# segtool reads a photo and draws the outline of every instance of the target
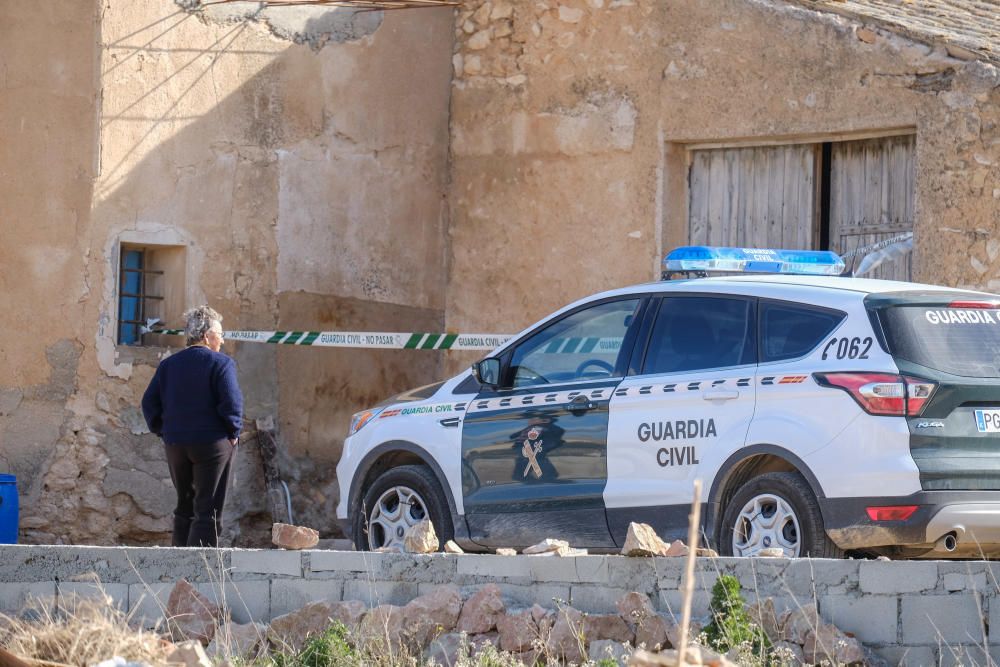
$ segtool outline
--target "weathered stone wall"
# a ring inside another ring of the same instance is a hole
[[[658,277],[661,253],[687,241],[687,143],[844,137],[915,127],[917,142],[916,205],[916,280],[997,290],[1000,214],[1000,146],[997,114],[1000,78],[994,66],[952,57],[947,50],[910,41],[880,29],[776,0],[569,0],[542,2],[523,0],[471,0],[457,13],[452,104],[451,272],[447,308],[448,327],[458,330],[518,329],[563,304],[595,291]],[[456,369],[467,360],[449,358],[449,366]]]
[[[116,1],[27,9],[14,2],[0,9],[5,107],[0,204],[10,242],[0,251],[8,326],[0,335],[0,469],[19,474],[23,539],[34,542],[162,543],[169,530],[173,496],[160,440],[146,431],[138,401],[166,347],[136,348],[116,345],[118,252],[122,243],[172,247],[178,259],[170,282],[180,305],[166,324],[176,326],[183,307],[209,302],[224,315],[226,329],[325,329],[438,330],[443,326],[449,78],[450,9],[413,15],[295,7],[247,14],[247,7],[188,11],[195,3],[162,1]],[[440,354],[395,355],[351,350],[291,349],[229,342],[247,400],[246,421],[272,417],[277,425],[296,518],[331,534],[336,492],[334,468],[351,412],[397,391],[433,380],[439,374]],[[259,462],[251,437],[238,457],[228,536],[241,544],[268,539]],[[159,341],[176,347],[182,338]]]
[[[457,584],[465,596],[487,583],[497,583],[509,605],[568,605],[585,612],[615,612],[615,601],[631,590],[648,595],[659,612],[680,616],[683,558],[633,558],[599,555],[545,558],[532,556],[375,554],[366,552],[226,550],[0,546],[0,612],[19,609],[27,597],[96,593],[94,574],[106,592],[137,620],[152,624],[161,618],[171,587],[183,576],[216,601],[225,600],[236,622],[266,621],[316,600],[360,600],[370,605],[401,604],[442,584]],[[983,664],[1000,656],[1000,641],[989,632],[1000,623],[1000,598],[994,565],[987,562],[892,562],[847,560],[723,559],[697,559],[692,612],[697,619],[707,616],[711,588],[720,572],[736,575],[750,604],[772,597],[778,612],[815,603],[822,618],[851,633],[894,665]]]

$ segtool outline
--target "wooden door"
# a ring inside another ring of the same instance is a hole
[[[859,141],[836,142],[832,144],[830,186],[830,248],[837,252],[844,253],[913,231],[915,135],[904,135]],[[865,277],[899,280],[912,280],[912,254],[902,259],[883,264]],[[848,267],[857,266],[861,256],[848,261]]]
[[[689,240],[691,244],[745,247],[813,249],[817,234],[816,179],[818,147],[815,143],[792,145],[692,150],[689,177]]]

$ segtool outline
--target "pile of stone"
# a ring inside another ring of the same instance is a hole
[[[795,665],[824,663],[837,665],[868,664],[881,664],[859,641],[821,618],[815,605],[810,603],[797,609],[776,613],[773,600],[768,598],[758,604],[750,605],[749,612],[752,619],[765,633],[775,649],[783,655],[785,664]]]
[[[629,526],[621,554],[627,556],[683,557],[689,555],[689,549],[680,539],[668,544],[662,540],[652,527],[647,524],[632,522]],[[381,551],[415,553],[433,553],[439,551],[440,545],[431,521],[424,520],[412,528],[405,534],[403,547],[385,547],[376,550]],[[521,553],[525,555],[569,557],[587,555],[587,549],[574,548],[565,540],[547,538],[538,543],[523,549]],[[444,547],[444,552],[460,554],[465,552],[453,541],[449,540]],[[713,549],[697,548],[696,557],[719,557]],[[498,555],[511,556],[517,554],[517,550],[510,548],[499,548],[494,551]]]
[[[673,618],[657,612],[646,595],[631,591],[616,601],[617,614],[587,614],[568,605],[549,610],[538,605],[525,609],[509,609],[497,585],[488,583],[465,600],[456,586],[446,584],[401,606],[383,604],[370,609],[361,601],[318,601],[272,620],[270,624],[233,624],[220,609],[183,579],[174,587],[167,605],[171,638],[183,647],[183,664],[200,667],[231,656],[251,660],[270,650],[301,650],[309,637],[322,633],[334,622],[344,623],[354,643],[381,646],[419,656],[442,665],[455,665],[464,649],[474,658],[488,646],[510,654],[527,666],[541,662],[573,664],[610,658],[619,663],[639,666],[676,665],[681,630]],[[749,611],[789,665],[830,663],[839,665],[866,664],[866,653],[860,642],[820,619],[813,604],[777,615],[769,598]],[[705,647],[689,645],[684,664],[721,666],[732,665],[735,656],[721,656]],[[690,634],[692,639],[700,631],[696,623]]]
[[[657,612],[646,595],[631,591],[616,601],[617,614],[587,614],[568,605],[549,610],[537,604],[528,609],[509,609],[497,584],[487,584],[464,600],[457,586],[443,585],[403,606],[380,605],[370,609],[361,601],[317,601],[268,623],[234,624],[221,609],[183,579],[172,590],[167,605],[169,637],[175,642],[167,661],[192,667],[207,667],[231,657],[251,661],[272,650],[298,651],[310,637],[325,632],[335,621],[345,625],[354,644],[385,646],[386,650],[403,651],[441,665],[455,665],[464,651],[474,658],[488,647],[510,654],[524,665],[561,663],[574,664],[611,658],[617,663],[645,667],[678,665],[679,626],[674,618]],[[857,640],[820,619],[814,604],[777,614],[771,598],[749,608],[752,619],[764,630],[784,664],[869,664],[865,650]],[[621,553],[628,556],[684,557],[690,549],[679,540],[667,545],[647,524],[632,523]],[[307,528],[275,523],[272,542],[285,549],[299,549],[312,547],[319,535]],[[434,553],[441,547],[430,521],[421,522],[406,534],[401,552]],[[695,623],[686,646],[685,665],[733,665],[736,655],[723,656],[690,642],[701,629]],[[582,556],[586,550],[572,548],[565,540],[548,539],[522,550],[523,554],[538,557]],[[444,551],[461,554],[461,548],[449,540]],[[714,550],[697,549],[696,556],[716,557]],[[514,555],[514,549],[497,549],[499,555]]]

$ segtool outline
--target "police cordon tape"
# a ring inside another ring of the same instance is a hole
[[[303,346],[379,349],[408,349],[474,351],[490,351],[510,340],[510,335],[494,334],[414,333],[310,331],[225,331],[224,338],[230,341]],[[576,337],[552,339],[545,347],[546,353],[587,353],[595,350],[612,351],[619,349],[623,338]],[[143,333],[166,335],[183,335],[185,331],[178,329],[154,329],[150,327],[142,327]]]
[[[896,236],[865,246],[860,247],[850,251],[840,254],[841,259],[850,259],[857,256],[862,255],[887,248],[890,246],[907,241],[913,238],[913,232],[906,232]]]
[[[226,331],[223,336],[229,341],[305,346],[380,349],[466,350],[492,350],[510,339],[510,335],[483,334],[359,332],[309,331]],[[147,329],[145,333],[168,335],[183,335],[185,331],[177,329]]]

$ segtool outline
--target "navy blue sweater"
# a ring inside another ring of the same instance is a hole
[[[230,357],[199,345],[189,347],[163,360],[159,365],[142,399],[143,414],[150,431],[161,436],[167,444],[194,444],[209,443],[226,438],[234,439],[238,437],[242,424],[242,395],[238,384],[235,364]]]

